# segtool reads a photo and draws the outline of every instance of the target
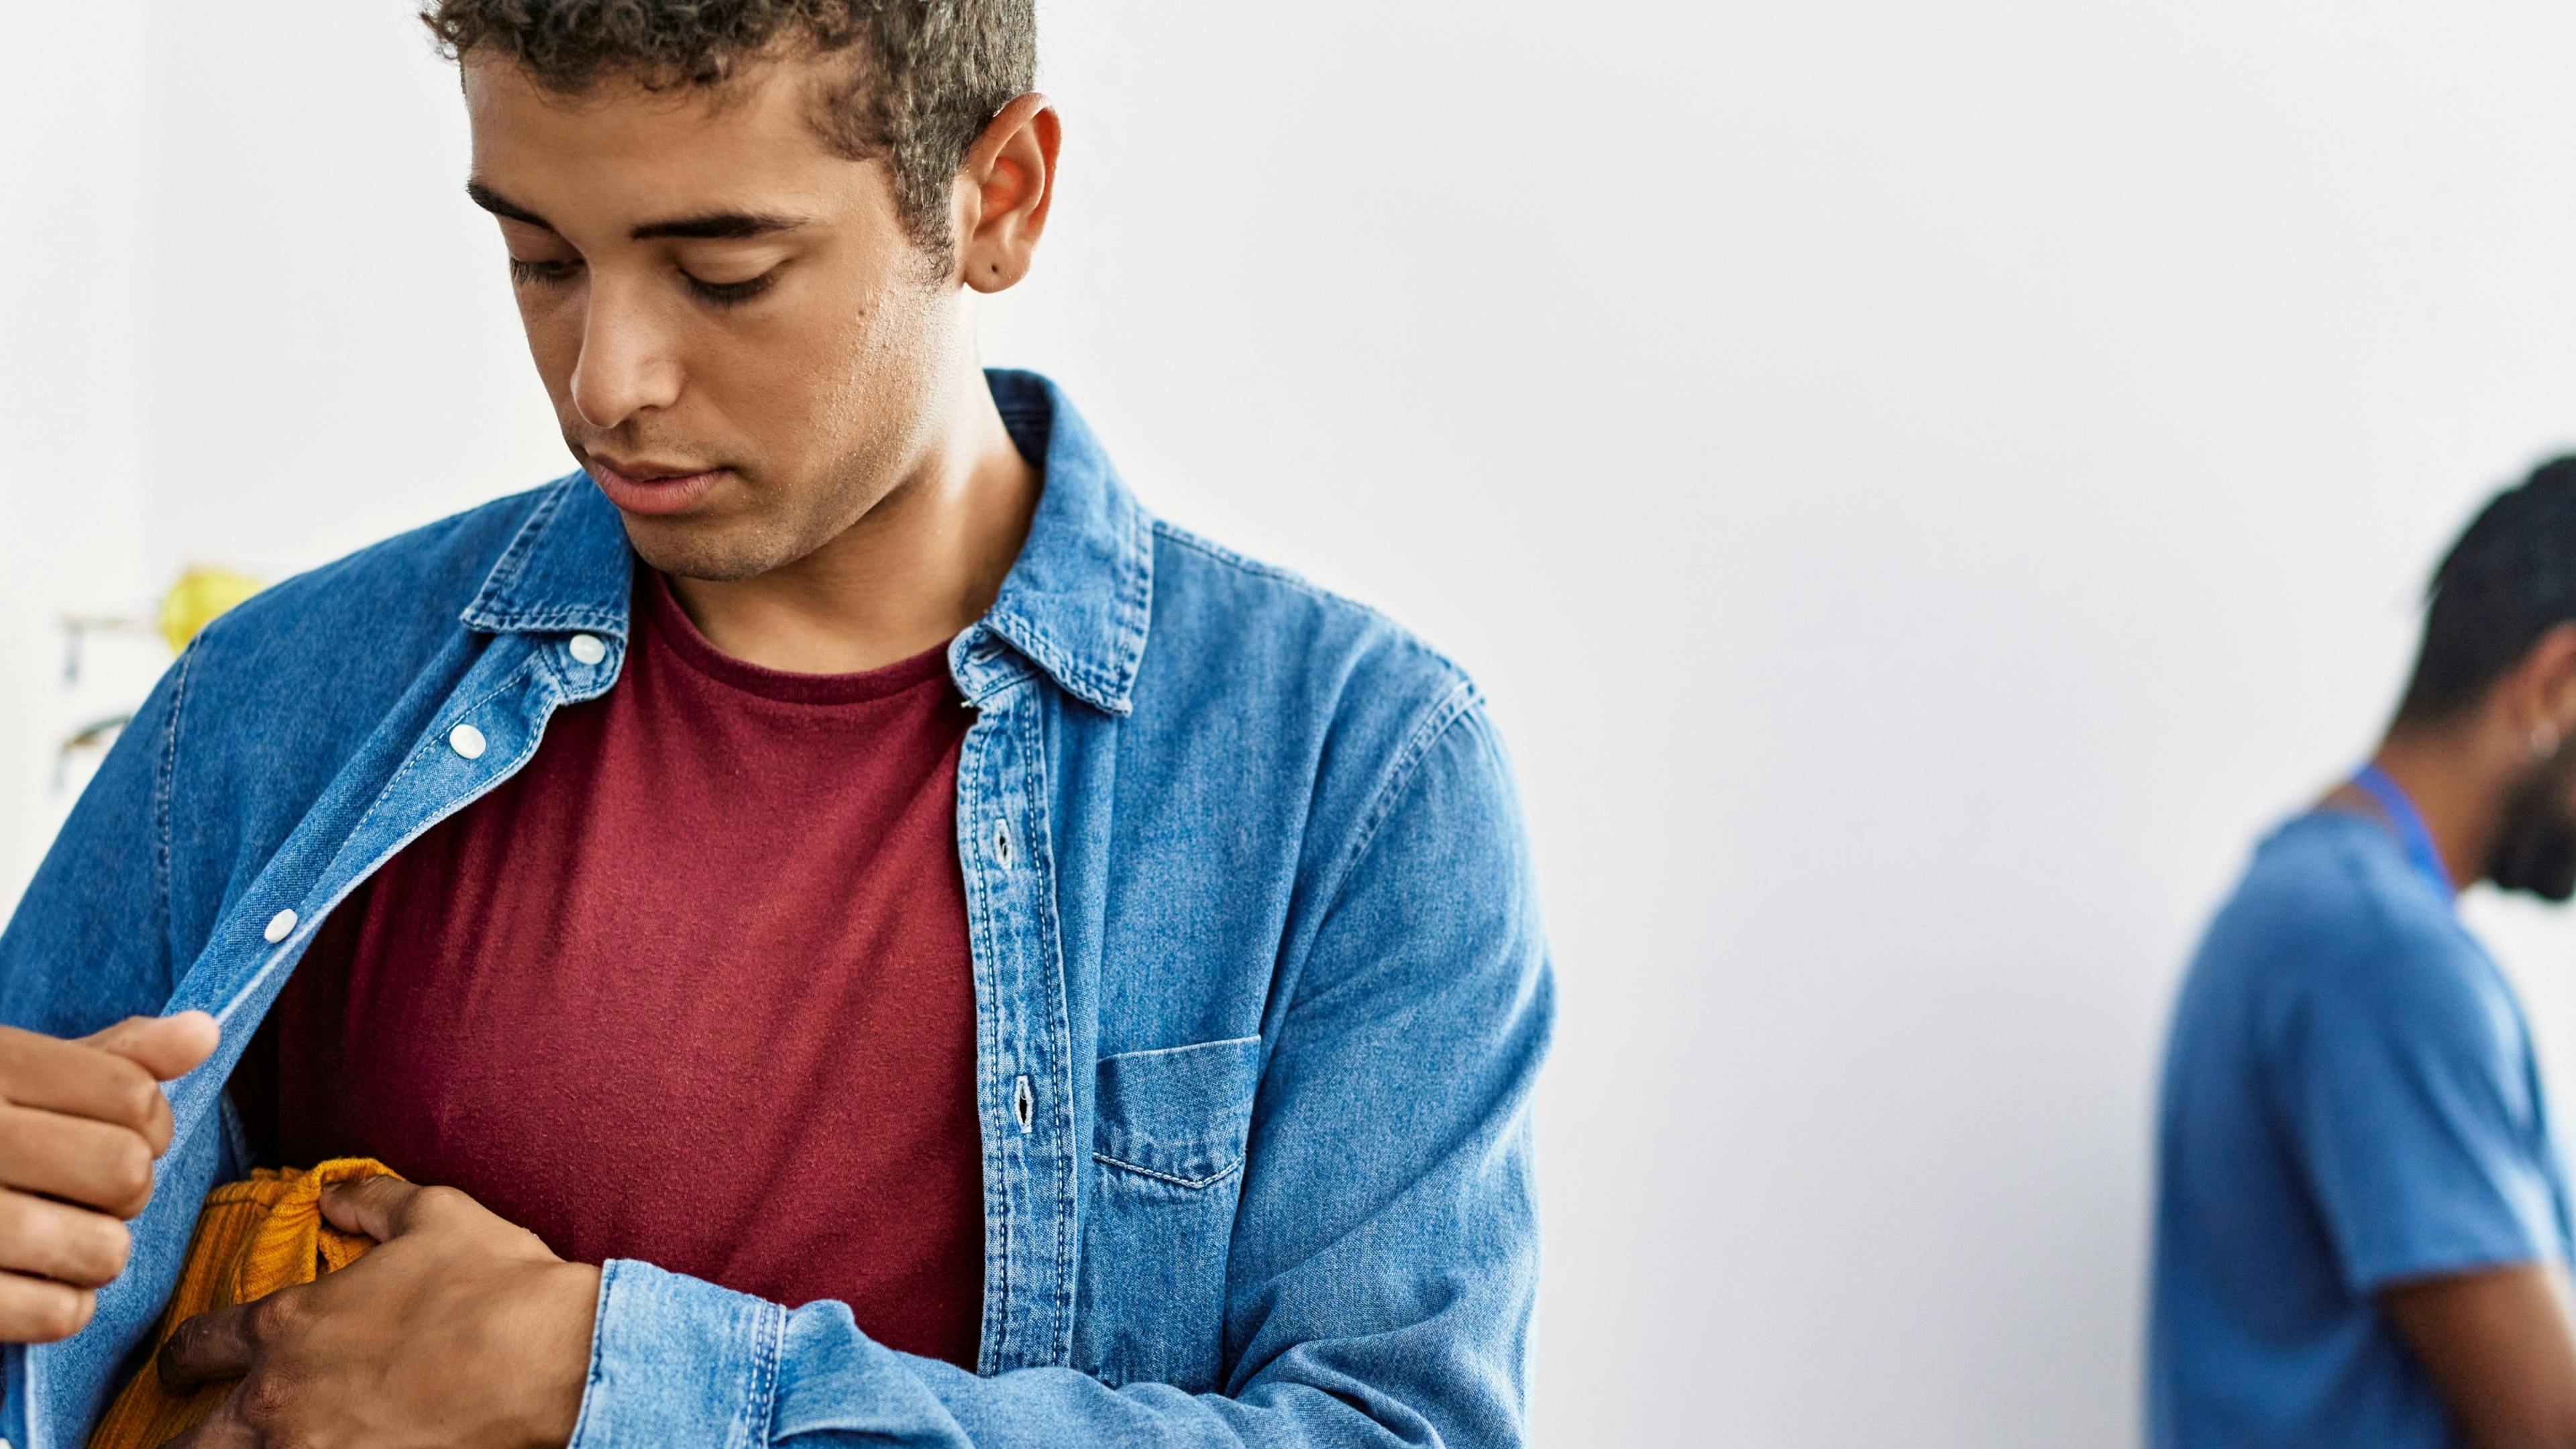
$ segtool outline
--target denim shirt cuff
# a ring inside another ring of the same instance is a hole
[[[787,1309],[779,1305],[634,1260],[612,1259],[603,1267],[585,1396],[567,1449],[613,1449],[617,1446],[693,1444],[716,1449],[747,1449],[768,1444]]]

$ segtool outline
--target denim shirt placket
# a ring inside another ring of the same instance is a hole
[[[1075,1281],[1075,1107],[1063,955],[1057,921],[1046,768],[1047,680],[980,623],[959,637],[949,649],[953,676],[975,718],[962,745],[957,775],[956,820],[967,902],[977,1021],[977,1086],[983,1139],[986,1237],[983,1329],[977,1368],[984,1374],[1067,1362],[1071,1350]]]
[[[535,643],[515,632],[496,639],[472,665],[344,835],[334,840],[333,822],[348,819],[356,799],[319,801],[225,914],[205,950],[181,977],[166,1011],[205,1010],[223,1029],[214,1057],[168,1089],[175,1129],[146,1218],[161,1217],[193,1206],[225,1168],[245,1173],[250,1165],[222,1094],[253,1033],[241,1025],[261,1018],[331,912],[406,845],[516,774],[534,755],[546,721],[557,707],[597,697],[613,685],[624,657],[623,620],[585,619],[578,631],[608,638],[603,658],[585,665],[568,648],[574,628]],[[101,1291],[99,1317],[153,1311],[172,1285],[128,1273]],[[53,1345],[33,1345],[26,1359],[30,1400],[40,1401]],[[226,1133],[210,1152],[201,1139],[208,1130]]]
[[[572,657],[563,637],[539,643],[515,634],[497,642],[459,684],[347,836],[298,900],[293,887],[300,854],[292,838],[232,913],[237,922],[262,920],[272,877],[285,876],[277,887],[280,906],[297,912],[293,929],[266,959],[244,958],[254,967],[245,978],[231,961],[209,971],[206,962],[182,980],[170,1010],[207,1009],[227,1030],[211,1071],[191,1073],[174,1096],[174,1116],[185,1125],[228,1080],[250,1033],[228,1029],[243,1012],[260,1017],[331,911],[409,843],[511,778],[533,758],[546,723],[557,708],[597,697],[613,685],[623,660],[622,629],[602,660],[589,666]]]

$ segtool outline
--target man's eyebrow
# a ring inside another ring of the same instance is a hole
[[[746,239],[795,230],[807,224],[806,219],[765,213],[722,212],[649,223],[630,229],[630,239],[640,241],[661,238],[694,239]],[[539,214],[503,196],[480,181],[468,181],[466,188],[469,198],[489,213],[551,231],[557,230]]]
[[[479,181],[469,180],[465,189],[468,196],[476,205],[497,216],[518,221],[550,231],[556,230],[544,218],[531,210],[509,200]]]
[[[745,239],[794,230],[806,224],[804,219],[769,214],[726,212],[676,219],[637,226],[630,231],[630,239],[640,241],[661,238],[701,239]]]

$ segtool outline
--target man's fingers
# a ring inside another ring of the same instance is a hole
[[[11,1273],[0,1273],[0,1342],[25,1343],[52,1342],[71,1337],[86,1326],[95,1310],[95,1295],[91,1291],[58,1282]]]
[[[152,1073],[132,1059],[86,1042],[72,1041],[0,1027],[0,1100],[126,1127],[142,1136],[155,1155],[166,1149],[171,1133],[171,1118],[167,1100]]]
[[[153,1157],[144,1139],[126,1128],[53,1112],[0,1104],[0,1163],[8,1164],[6,1185],[69,1200],[126,1218],[137,1216],[149,1202],[153,1181]]]
[[[362,1234],[382,1242],[391,1240],[409,1227],[424,1195],[433,1191],[393,1176],[378,1176],[328,1184],[320,1195],[323,1215],[339,1229]]]
[[[160,1449],[262,1449],[265,1438],[248,1423],[242,1412],[243,1389],[238,1388],[229,1393],[209,1417],[178,1437],[165,1441]]]
[[[122,1272],[130,1251],[130,1231],[118,1218],[25,1193],[0,1189],[0,1269],[30,1274],[82,1288],[101,1287]]]
[[[213,1051],[221,1035],[213,1017],[204,1011],[188,1011],[164,1017],[130,1017],[80,1041],[131,1060],[161,1081],[173,1080],[200,1065]]]
[[[262,1299],[252,1303],[213,1309],[182,1322],[156,1356],[157,1371],[164,1388],[183,1395],[206,1381],[243,1376],[249,1371],[256,1353],[254,1318],[271,1299]]]

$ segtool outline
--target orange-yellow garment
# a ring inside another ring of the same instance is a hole
[[[155,1355],[181,1321],[208,1310],[253,1301],[279,1289],[305,1283],[354,1261],[376,1243],[372,1238],[335,1229],[321,1214],[320,1195],[325,1184],[395,1173],[374,1159],[333,1159],[304,1172],[256,1168],[251,1179],[217,1186],[205,1199],[175,1292],[150,1340]],[[204,1385],[184,1399],[163,1388],[153,1362],[148,1357],[106,1412],[88,1440],[89,1449],[153,1449],[207,1418],[233,1388],[230,1380]]]

